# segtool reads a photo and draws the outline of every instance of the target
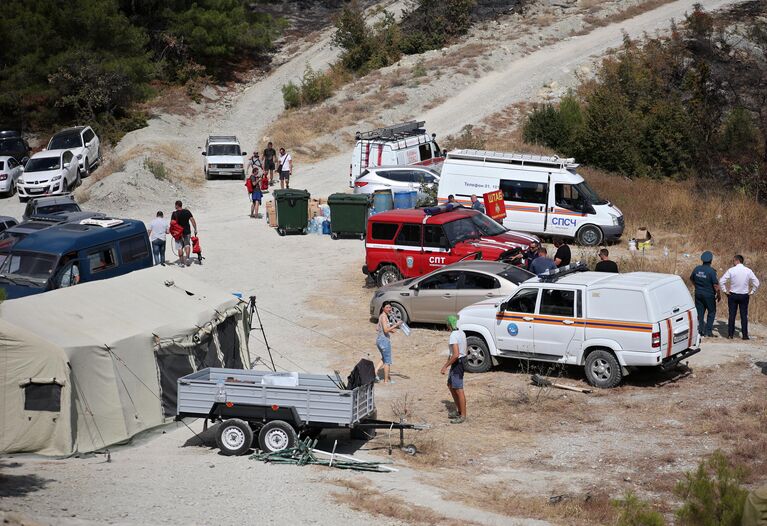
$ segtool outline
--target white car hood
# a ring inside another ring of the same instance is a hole
[[[29,184],[35,184],[30,182],[36,181],[40,183],[46,182],[50,181],[53,177],[60,175],[65,178],[66,170],[62,169],[55,169],[55,170],[24,172],[21,178],[21,182]]]
[[[207,164],[244,164],[244,158],[242,155],[238,156],[230,155],[224,156],[207,156]]]

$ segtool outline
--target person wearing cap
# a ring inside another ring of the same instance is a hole
[[[536,240],[530,242],[528,249],[524,254],[525,266],[526,269],[529,270],[533,260],[538,257],[538,251],[540,247],[540,243]]]
[[[695,267],[690,276],[690,281],[694,284],[695,290],[695,304],[697,312],[698,322],[698,331],[701,336],[709,337],[713,337],[713,326],[716,314],[716,302],[721,300],[720,288],[716,272],[711,265],[713,258],[713,254],[709,251],[704,251],[700,257],[702,264]]]
[[[465,422],[467,417],[466,402],[463,383],[464,375],[464,361],[467,354],[467,341],[465,333],[457,327],[457,317],[453,315],[447,317],[447,325],[452,331],[449,337],[449,356],[446,362],[441,369],[441,374],[444,375],[449,371],[447,383],[448,388],[453,398],[457,411],[456,413],[451,415],[450,422],[454,424],[460,424]]]
[[[720,289],[728,296],[728,338],[733,339],[735,330],[735,319],[739,308],[741,319],[741,332],[743,340],[749,340],[748,329],[748,308],[750,296],[756,292],[760,283],[752,270],[744,265],[744,257],[736,254],[733,259],[733,266],[723,276],[719,281]]]

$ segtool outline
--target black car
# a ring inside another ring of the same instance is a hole
[[[25,164],[30,155],[30,148],[26,140],[25,141],[18,131],[5,130],[7,131],[0,131],[0,156],[10,156],[15,158],[20,164]]]
[[[32,199],[27,203],[22,219],[26,221],[33,217],[49,216],[53,216],[64,213],[81,212],[80,206],[75,202],[74,197],[70,194],[64,194],[66,195],[36,198]]]

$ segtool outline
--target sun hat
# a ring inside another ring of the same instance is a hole
[[[446,320],[448,325],[451,329],[456,330],[457,328],[458,317],[454,315],[449,315]]]

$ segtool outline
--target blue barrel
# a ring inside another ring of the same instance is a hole
[[[411,197],[409,191],[400,191],[394,193],[393,200],[393,204],[395,209],[402,209],[413,208],[411,205]]]
[[[418,200],[418,191],[414,190],[413,190],[409,192],[410,196],[410,202],[411,206],[408,208],[416,208]]]
[[[374,207],[377,213],[390,210],[392,209],[394,205],[391,190],[385,189],[380,190],[376,190],[374,193]]]

